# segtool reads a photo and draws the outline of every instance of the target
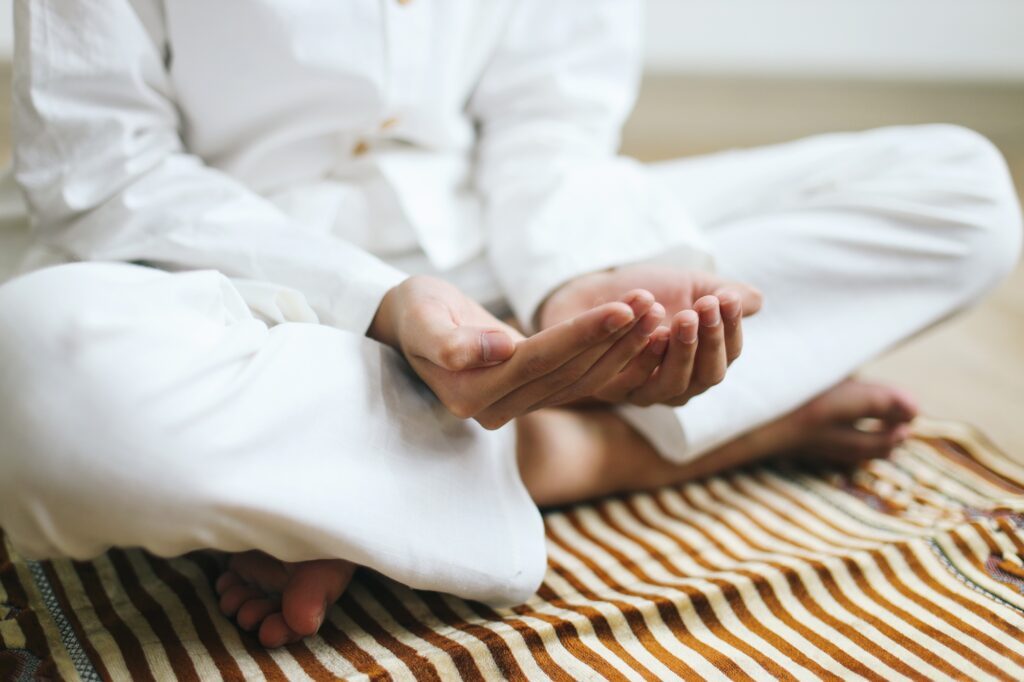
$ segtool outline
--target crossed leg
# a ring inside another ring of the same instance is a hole
[[[910,143],[873,145],[870,154],[904,170],[881,181],[868,171],[834,192],[827,177],[801,194],[806,201],[770,215],[722,219],[713,236],[725,273],[759,286],[767,294],[767,309],[749,329],[748,350],[724,383],[683,408],[689,427],[702,427],[720,441],[681,465],[662,461],[647,440],[608,412],[541,412],[519,422],[520,474],[500,437],[449,417],[400,366],[394,356],[361,336],[311,324],[262,325],[224,277],[207,271],[172,275],[126,265],[76,264],[30,275],[0,287],[0,509],[0,523],[25,555],[91,557],[111,546],[140,546],[167,556],[207,546],[230,551],[258,547],[291,563],[240,554],[219,584],[227,610],[259,630],[265,645],[281,644],[313,631],[352,575],[352,563],[302,560],[339,555],[382,570],[414,587],[455,591],[468,598],[507,603],[526,598],[543,572],[543,535],[533,502],[552,505],[612,492],[679,482],[775,454],[809,448],[843,458],[886,452],[913,411],[912,403],[891,390],[840,382],[860,361],[974,300],[1015,260],[1019,242],[1019,210],[996,154],[969,133],[944,131],[904,136]],[[853,426],[864,416],[883,426],[870,435]],[[857,168],[856,158],[845,158],[821,168]],[[732,188],[716,205],[748,196]],[[396,519],[394,510],[433,510]],[[566,474],[566,452],[581,459]],[[460,542],[445,542],[452,527],[460,530]]]
[[[912,398],[895,389],[844,378],[867,359],[976,300],[1014,264],[1020,244],[1020,215],[1004,163],[989,143],[972,132],[949,126],[927,126],[818,137],[785,145],[672,162],[655,171],[705,227],[725,275],[756,285],[766,293],[766,310],[747,327],[748,352],[724,383],[672,413],[666,409],[590,410],[544,410],[517,420],[519,472],[533,500],[540,506],[567,504],[603,495],[684,482],[770,457],[806,456],[848,463],[889,453],[905,436],[917,409]],[[354,569],[350,562],[319,563],[313,568],[283,564],[260,554],[236,555],[217,585],[223,610],[249,629],[258,627],[262,643],[274,646],[314,632],[325,607],[341,594]],[[281,594],[280,608],[264,587]]]
[[[517,419],[517,452],[520,474],[534,501],[542,507],[570,504],[605,495],[683,483],[771,457],[803,457],[848,464],[867,458],[885,456],[909,434],[908,422],[918,413],[913,399],[897,389],[848,379],[786,415],[689,462],[678,464],[667,461],[635,430],[612,410],[547,409]],[[265,647],[281,646],[317,632],[329,607],[341,596],[357,568],[352,562],[337,560],[284,563],[258,551],[233,555],[215,585],[223,615],[234,618],[242,630],[255,631]],[[873,428],[862,427],[863,420],[872,420]]]

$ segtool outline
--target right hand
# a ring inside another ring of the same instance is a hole
[[[528,338],[492,316],[484,308],[444,280],[415,275],[386,293],[367,335],[400,351],[449,411],[462,418],[473,418],[486,428],[494,429],[521,415],[543,407],[571,402],[588,396],[612,379],[647,345],[649,335],[661,324],[666,311],[647,290],[632,290],[618,300],[599,305]]]
[[[762,305],[762,294],[751,285],[697,270],[640,264],[586,274],[568,282],[551,294],[541,307],[538,317],[541,328],[546,328],[603,302],[613,300],[624,291],[640,288],[651,292],[666,309],[669,316],[665,328],[655,333],[647,350],[611,381],[594,394],[595,399],[611,403],[629,403],[641,406],[656,404],[680,406],[723,380],[728,367],[740,355],[743,343],[742,318],[758,313]]]

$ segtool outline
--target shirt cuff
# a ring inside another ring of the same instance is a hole
[[[368,257],[359,267],[357,272],[350,271],[344,272],[344,281],[326,307],[326,315],[321,315],[321,323],[362,334],[368,330],[386,293],[406,279],[407,274],[373,257]]]

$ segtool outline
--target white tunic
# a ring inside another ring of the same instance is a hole
[[[527,598],[544,574],[544,538],[539,516],[517,476],[510,434],[452,418],[411,376],[398,355],[363,336],[383,291],[403,277],[396,264],[442,272],[480,298],[507,298],[524,322],[551,288],[578,273],[657,256],[686,268],[704,260],[692,223],[698,223],[723,274],[760,286],[766,309],[744,323],[745,351],[724,382],[682,407],[623,408],[623,413],[665,456],[683,461],[786,413],[852,372],[866,359],[976,299],[1012,267],[1020,248],[1021,213],[1004,162],[988,141],[951,125],[880,129],[675,161],[646,169],[614,156],[617,132],[636,85],[638,8],[628,0],[335,1],[283,0],[22,0],[16,5],[15,134],[17,177],[34,212],[38,248],[26,267],[46,259],[143,260],[187,272],[171,274],[123,264],[79,263],[41,270],[0,286],[0,524],[17,547],[30,555],[87,557],[111,545],[139,545],[166,555],[206,546],[230,551],[257,548],[284,559],[346,557],[411,585],[504,604]],[[0,191],[0,222],[10,213]]]
[[[99,0],[71,3],[48,0],[23,0],[16,5],[17,178],[32,208],[40,242],[62,259],[147,261],[171,269],[215,268],[230,276],[274,282],[303,292],[323,323],[358,332],[365,331],[384,292],[404,277],[394,265],[441,272],[476,262],[475,296],[506,299],[527,327],[540,301],[558,284],[585,272],[673,252],[673,263],[707,264],[689,216],[632,161],[615,155],[619,130],[636,94],[639,68],[639,2],[624,0],[489,0],[480,3],[455,0],[349,0],[327,3],[280,0]]]

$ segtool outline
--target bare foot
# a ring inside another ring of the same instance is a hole
[[[851,379],[847,379],[790,413],[723,446],[716,453],[732,456],[743,453],[753,459],[774,456],[788,456],[811,461],[830,461],[840,463],[852,463],[864,459],[888,456],[910,433],[909,424],[919,412],[916,403],[907,393],[892,387]]]
[[[224,615],[234,619],[241,628],[247,631],[258,631],[259,642],[268,647],[277,647],[297,641],[318,631],[328,609],[341,595],[350,582],[356,566],[350,562],[341,560],[321,560],[291,563],[280,561],[261,552],[251,551],[234,555],[230,558],[227,570],[216,580],[215,589],[220,597],[219,608]]]
[[[653,447],[621,418],[609,410],[542,410],[517,419],[517,450],[521,477],[539,506],[566,504],[609,494],[684,482],[771,457],[798,457],[806,460],[851,463],[868,458],[886,456],[909,435],[909,422],[918,414],[914,400],[899,389],[848,379],[789,414],[732,441],[686,464],[674,464],[660,457]]]

